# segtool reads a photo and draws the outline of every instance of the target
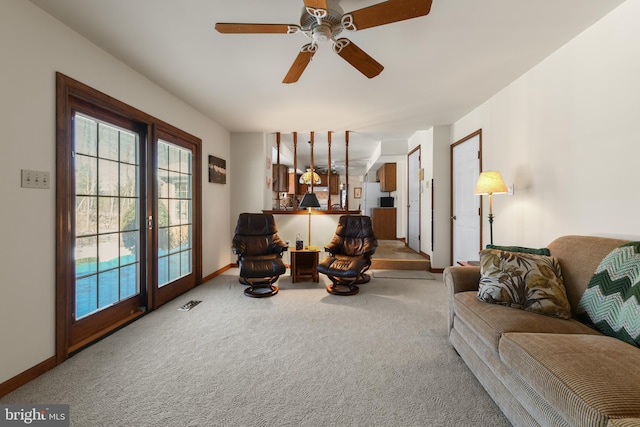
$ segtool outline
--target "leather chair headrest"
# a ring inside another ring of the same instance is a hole
[[[277,233],[277,227],[273,215],[265,213],[241,213],[239,216],[235,232],[236,235],[253,236],[259,236],[272,235]]]
[[[357,238],[361,238],[370,237],[374,234],[370,217],[361,215],[344,215],[340,217],[335,234],[342,237]]]

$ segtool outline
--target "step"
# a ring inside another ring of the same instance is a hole
[[[430,271],[430,260],[426,259],[419,260],[415,259],[392,259],[376,258],[372,258],[372,263],[370,269],[399,270],[421,270]]]

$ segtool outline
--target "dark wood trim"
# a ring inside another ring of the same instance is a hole
[[[350,132],[345,130],[345,189],[347,193],[345,200],[345,210],[349,212],[349,136]],[[342,197],[342,195],[339,196]]]
[[[2,397],[9,393],[26,384],[39,376],[52,369],[58,364],[55,356],[53,356],[36,365],[0,384],[0,397]]]
[[[69,340],[66,342],[71,353],[71,348],[78,347],[77,343],[86,341],[88,337],[96,335],[95,331],[107,331],[111,329],[113,324],[121,323],[121,319],[125,319],[139,311],[144,295],[137,295],[112,306],[90,316],[74,321],[70,322],[68,334]],[[114,318],[119,319],[113,323]]]
[[[202,278],[202,283],[204,283],[222,274],[226,271],[232,268],[236,268],[239,266],[235,263],[231,264],[229,264],[226,266]]]
[[[334,210],[336,211],[318,210],[313,209],[312,212],[313,215],[361,215],[361,210],[342,211]],[[303,210],[294,210],[290,211],[280,210],[263,210],[262,213],[268,213],[276,215],[307,215],[309,211]]]
[[[453,265],[453,252],[454,246],[453,237],[453,191],[454,193],[453,182],[454,173],[453,164],[453,151],[456,146],[461,144],[476,136],[479,136],[479,151],[478,155],[479,165],[479,171],[482,172],[482,129],[479,129],[450,145],[450,151],[450,227],[450,265]],[[479,217],[480,235],[479,250],[482,250],[483,223],[482,220],[482,203],[480,203],[480,213]]]
[[[146,311],[138,308],[130,313],[130,314],[122,318],[118,321],[114,323],[110,323],[103,328],[94,333],[88,335],[82,339],[77,340],[73,345],[69,346],[69,353],[71,354],[89,345],[111,333],[116,331],[142,316],[146,313]]]
[[[56,77],[56,220],[55,224],[56,241],[55,245],[56,275],[56,297],[55,332],[56,364],[62,363],[68,356],[68,338],[70,327],[70,322],[67,315],[70,304],[67,284],[72,274],[69,270],[68,265],[70,247],[64,243],[71,228],[71,218],[67,215],[71,210],[68,194],[72,193],[69,184],[71,180],[68,175],[72,169],[70,165],[70,154],[68,149],[71,139],[70,131],[71,127],[67,119],[70,115],[69,99],[70,95],[70,86],[66,77],[57,72]]]
[[[328,140],[328,144],[327,177],[327,184],[329,188],[327,203],[327,209],[330,210],[332,205],[331,196],[331,154],[332,136],[332,132],[329,130],[327,136]]]

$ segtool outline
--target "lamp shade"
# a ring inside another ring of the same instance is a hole
[[[319,208],[320,204],[316,194],[314,193],[305,193],[302,200],[301,201],[299,207],[302,208]]]
[[[314,171],[310,170],[312,169],[307,169],[301,176],[299,180],[299,183],[304,184],[310,184],[313,179],[313,184],[319,184],[321,183],[321,179],[319,175]]]
[[[487,171],[481,173],[478,179],[474,193],[476,195],[488,195],[502,193],[507,193],[508,190],[501,176],[500,172],[496,171]]]

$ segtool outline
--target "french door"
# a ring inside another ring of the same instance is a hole
[[[164,131],[156,131],[155,151],[154,196],[153,205],[156,215],[148,218],[148,223],[156,243],[153,257],[155,277],[152,288],[152,304],[154,308],[161,305],[195,286],[194,263],[194,196],[193,191],[195,156],[189,144]]]
[[[88,115],[75,108],[72,119],[73,127],[73,144],[72,149],[74,201],[75,209],[70,230],[74,250],[73,257],[75,276],[70,290],[73,300],[70,315],[71,319],[70,344],[82,343],[95,333],[111,324],[127,318],[146,305],[145,299],[146,289],[145,239],[141,234],[140,220],[143,216],[145,192],[143,168],[140,161],[145,152],[143,145],[146,135],[143,128],[134,122],[106,114],[99,119],[95,113]]]
[[[76,350],[192,288],[201,281],[200,199],[200,140],[74,81],[59,75],[58,86],[58,138],[56,195],[57,205],[56,353],[59,363]],[[81,89],[82,96],[69,96],[72,89]],[[62,82],[66,92],[60,93]]]

